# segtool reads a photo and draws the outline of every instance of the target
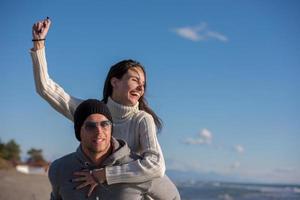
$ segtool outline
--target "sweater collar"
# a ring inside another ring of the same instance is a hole
[[[119,104],[113,100],[109,97],[108,98],[107,105],[110,111],[114,122],[126,119],[129,117],[131,117],[133,114],[138,112],[139,108],[139,102],[137,102],[137,104],[133,106],[126,106]]]

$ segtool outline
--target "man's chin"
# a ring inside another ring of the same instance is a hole
[[[91,153],[96,154],[102,153],[104,151],[102,147],[92,147],[89,149]]]

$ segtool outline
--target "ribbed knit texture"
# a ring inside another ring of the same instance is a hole
[[[157,177],[162,177],[165,172],[165,164],[161,148],[158,142],[154,120],[151,115],[143,111],[138,110],[138,105],[131,107],[125,106],[118,104],[109,98],[107,104],[108,107],[112,115],[114,123],[114,129],[113,136],[125,140],[132,151],[137,153],[143,157],[140,159],[125,165],[109,167],[106,168],[106,175],[108,184],[121,183],[127,182],[128,183],[147,181]],[[50,78],[48,74],[45,52],[45,48],[31,52],[36,90],[40,96],[44,98],[53,108],[66,117],[71,120],[73,120],[73,115],[76,108],[82,101],[82,100],[69,95],[64,89]],[[76,80],[74,76],[74,81]]]
[[[132,118],[132,114],[133,115],[139,112],[139,107],[138,109],[139,103],[133,106],[126,106],[119,104],[115,102],[109,97],[108,100],[107,105],[110,111],[112,116],[115,123],[120,123],[125,122],[130,118]]]

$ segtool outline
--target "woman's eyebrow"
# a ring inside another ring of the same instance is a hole
[[[143,85],[145,84],[145,81],[142,82],[140,77],[136,75],[132,75],[129,77],[134,78],[136,78],[139,83]]]
[[[140,80],[140,79],[139,75],[131,75],[129,76],[137,79]]]

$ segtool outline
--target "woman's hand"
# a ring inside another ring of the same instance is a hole
[[[32,33],[34,41],[35,40],[41,39],[45,39],[51,24],[51,21],[48,16],[47,18],[41,21],[36,22],[33,26],[32,29]]]
[[[76,178],[72,179],[72,182],[82,182],[81,184],[76,187],[76,189],[80,189],[90,185],[90,188],[87,196],[90,197],[93,191],[99,184],[99,183],[101,184],[105,182],[105,171],[102,167],[102,169],[90,170],[85,169],[81,171],[77,172],[74,173],[74,176],[79,176]]]
[[[37,50],[43,48],[44,46],[44,41],[46,37],[51,24],[51,21],[48,16],[47,18],[41,21],[36,22],[33,26],[32,29],[32,34],[33,38],[34,46],[33,50]]]

